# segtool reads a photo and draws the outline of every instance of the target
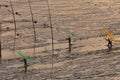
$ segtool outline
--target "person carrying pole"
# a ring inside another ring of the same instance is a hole
[[[113,44],[112,45],[112,40],[107,36],[108,37],[104,39],[108,42],[107,46],[109,50],[109,52],[112,48]]]

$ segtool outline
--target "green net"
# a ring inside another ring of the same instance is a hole
[[[27,60],[34,61],[35,59],[28,56],[21,52],[15,52],[23,58]]]
[[[68,36],[72,36],[73,38],[78,39],[78,38],[74,33],[69,31],[70,30],[64,29],[61,30],[64,31]]]

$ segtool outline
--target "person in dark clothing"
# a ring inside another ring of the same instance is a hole
[[[111,49],[113,45],[112,46],[112,42],[109,38],[108,40],[108,45],[109,51]]]
[[[108,38],[105,40],[109,42],[108,43],[107,45],[109,50],[111,50],[113,45],[112,44],[112,40],[109,38]]]

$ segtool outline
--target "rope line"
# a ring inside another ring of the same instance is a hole
[[[15,51],[16,45],[16,37],[17,31],[16,33],[17,27],[16,21],[15,14],[13,6],[12,1],[10,0],[10,5],[12,12],[13,18],[14,28],[15,26],[14,35],[15,35],[14,40],[14,49],[13,47],[14,51],[15,57],[17,57],[15,53],[17,52],[15,52],[16,50]]]
[[[52,63],[50,64],[52,64],[51,75],[51,80],[54,80],[54,63],[53,59],[54,53],[54,39],[53,30],[52,19],[51,15],[50,4],[49,0],[47,0],[47,5],[49,14],[49,18],[51,30],[51,34],[52,42],[52,51],[51,55],[52,57],[52,61],[51,59]]]
[[[35,43],[37,40],[36,36],[36,32],[34,20],[34,16],[32,11],[31,2],[32,1],[28,0],[29,6],[30,11],[31,15],[32,24],[34,32],[34,51],[33,55],[35,58],[35,56],[36,50],[35,52],[36,48],[36,43]]]

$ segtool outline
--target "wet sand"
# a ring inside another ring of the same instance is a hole
[[[113,48],[110,53],[107,48],[107,43],[104,38],[106,37],[101,33],[101,30],[107,29],[115,35],[117,39],[120,39],[119,33],[120,35],[119,18],[120,14],[119,13],[120,1],[118,0],[76,0],[50,0],[50,5],[52,21],[54,34],[54,52],[53,59],[51,55],[52,54],[51,43],[51,35],[47,5],[46,0],[31,0],[31,3],[34,16],[34,20],[38,22],[35,24],[36,30],[37,39],[36,44],[35,55],[34,52],[34,34],[32,26],[31,18],[27,0],[13,0],[13,9],[21,15],[15,15],[16,19],[17,28],[17,32],[19,35],[16,39],[15,51],[14,50],[14,37],[15,39],[14,31],[13,16],[12,18],[11,10],[8,0],[0,0],[0,5],[7,5],[10,7],[6,8],[2,7],[0,10],[0,17],[2,21],[2,49],[2,62],[0,65],[0,80],[51,80],[52,60],[53,60],[53,72],[54,72],[53,76],[54,80],[120,80],[119,74],[120,76],[119,66],[120,66],[119,62],[120,56],[119,57],[120,52],[119,47],[120,49],[120,43],[113,43]],[[16,53],[18,50],[30,56],[35,58],[35,62],[28,61],[29,66],[26,75],[24,72],[23,62],[21,57]],[[72,36],[72,50],[70,54],[68,51],[68,41],[65,39],[69,36],[59,28],[64,28],[72,32],[74,32],[77,37],[77,41]],[[6,28],[9,27],[9,29]]]

